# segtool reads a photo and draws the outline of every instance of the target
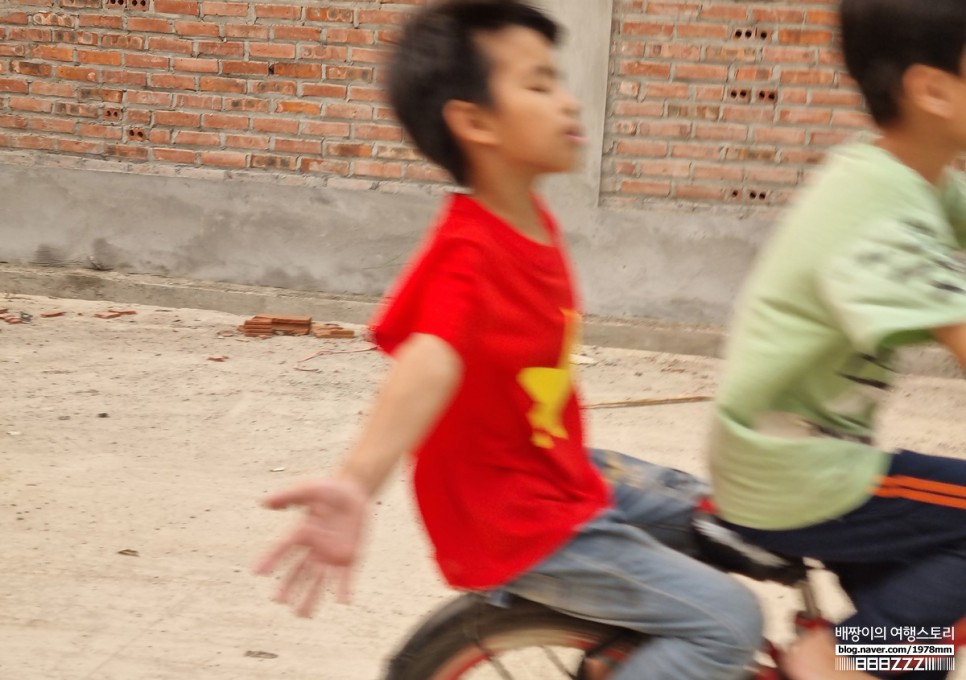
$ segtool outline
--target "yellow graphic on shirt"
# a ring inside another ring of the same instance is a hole
[[[553,437],[568,439],[568,433],[563,424],[563,412],[573,391],[570,367],[570,357],[571,351],[576,342],[579,326],[579,314],[571,310],[562,310],[565,319],[564,334],[560,359],[556,368],[535,367],[522,370],[518,375],[518,381],[535,403],[527,415],[533,429],[531,441],[536,446],[549,449],[553,447]]]

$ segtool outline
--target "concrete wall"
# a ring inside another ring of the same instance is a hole
[[[394,277],[436,211],[439,199],[435,192],[403,185],[362,192],[349,180],[342,184],[327,178],[249,170],[231,170],[99,160],[9,151],[0,154],[0,260],[20,264],[105,267],[113,270],[338,293],[379,295]],[[583,171],[547,181],[546,194],[569,235],[588,311],[599,315],[648,317],[691,323],[721,323],[727,319],[733,299],[773,215],[766,211],[723,206],[694,209],[671,203],[639,210],[600,205],[601,159],[605,142],[613,0],[543,0],[569,29],[569,41],[561,53],[562,64],[582,105],[591,145]]]

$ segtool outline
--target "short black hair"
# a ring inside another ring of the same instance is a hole
[[[840,11],[841,17],[843,49],[847,68],[860,87],[874,120],[881,126],[892,124],[899,119],[903,76],[911,66],[919,64],[936,68],[955,74],[961,74],[963,56],[966,49],[966,0],[842,0]]]
[[[492,103],[489,85],[490,64],[475,39],[480,33],[496,32],[514,25],[532,29],[557,45],[559,26],[542,12],[520,0],[441,0],[418,10],[406,26],[389,67],[388,93],[390,102],[398,118],[421,152],[448,172],[460,185],[467,182],[467,171],[465,158],[443,117],[443,109],[447,102],[457,100],[488,106]]]

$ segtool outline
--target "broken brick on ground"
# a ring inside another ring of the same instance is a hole
[[[338,324],[326,323],[312,323],[312,317],[307,316],[256,315],[237,328],[247,337],[267,338],[277,334],[282,335],[304,336],[311,334],[318,338],[352,338],[356,336],[355,331],[344,328]]]

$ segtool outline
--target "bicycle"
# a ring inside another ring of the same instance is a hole
[[[647,635],[621,628],[576,618],[520,598],[514,598],[505,606],[491,603],[484,595],[471,593],[457,596],[428,616],[391,659],[384,680],[547,680],[551,669],[562,678],[585,680],[583,665],[586,658],[605,659],[612,664],[618,664],[648,639]],[[766,551],[749,543],[717,521],[710,501],[704,500],[696,509],[692,524],[701,552],[699,559],[717,568],[757,580],[777,583],[796,588],[801,596],[802,608],[795,615],[795,628],[800,632],[814,627],[830,625],[822,616],[808,575],[820,565]],[[766,639],[758,661],[748,671],[747,680],[784,680],[780,667],[782,650]]]

